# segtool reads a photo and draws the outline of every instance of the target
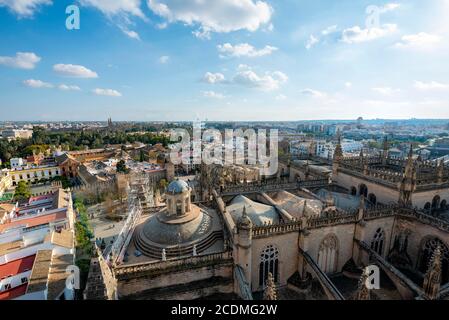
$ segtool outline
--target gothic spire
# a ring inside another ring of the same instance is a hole
[[[264,300],[277,300],[277,294],[274,279],[272,273],[268,273],[268,275],[266,285],[264,292]]]
[[[408,153],[408,158],[410,161],[413,157],[413,144],[410,144],[409,155]]]
[[[389,146],[388,137],[389,136],[385,136],[383,143],[383,149],[384,153],[388,153]],[[386,156],[386,154],[383,155]]]
[[[357,290],[355,296],[355,300],[370,300],[370,290],[366,285],[367,280],[369,275],[367,270],[365,268],[362,273],[361,277],[359,281]]]
[[[241,228],[248,229],[252,227],[252,223],[250,219],[247,214],[246,207],[245,205],[243,208],[242,215],[238,221],[238,226]]]
[[[423,288],[426,294],[430,299],[434,300],[438,298],[440,289],[441,282],[442,268],[442,254],[440,244],[434,251],[432,255],[431,259],[429,263],[429,267],[425,275]]]
[[[343,156],[343,153],[341,143],[341,138],[339,134],[338,139],[338,140],[334,153],[334,160],[340,161]]]

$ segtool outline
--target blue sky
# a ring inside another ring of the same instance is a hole
[[[51,0],[0,0],[0,120],[104,120],[110,116],[116,120],[192,120],[196,118],[215,120],[281,120],[379,118],[449,118],[449,0],[410,1],[296,0],[221,0],[209,1],[187,0],[81,0],[77,1]],[[72,4],[80,7],[80,30],[66,30],[66,7]],[[374,11],[366,12],[371,5]]]

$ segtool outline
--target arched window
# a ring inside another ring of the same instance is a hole
[[[177,215],[182,215],[182,202],[181,200],[177,200],[176,203],[176,211]]]
[[[362,196],[362,195],[366,198],[368,195],[368,189],[366,185],[365,184],[361,184],[359,187],[359,195]]]
[[[357,194],[357,190],[356,187],[352,186],[354,187],[351,187],[350,194],[354,196],[358,195]]]
[[[428,271],[429,267],[430,260],[432,256],[434,251],[437,247],[439,245],[441,249],[442,253],[442,284],[449,282],[449,250],[447,246],[439,239],[434,237],[430,237],[423,241],[421,249],[418,267],[419,271],[424,274]]]
[[[377,197],[372,193],[370,193],[368,197],[369,202],[374,205],[378,204],[377,203]]]
[[[444,200],[442,201],[441,202],[440,208],[443,210],[446,210],[447,208],[447,202],[448,201]]]
[[[373,250],[380,255],[382,255],[384,246],[385,238],[385,233],[380,227],[376,232],[371,243],[371,249]]]
[[[338,238],[334,235],[327,235],[323,240],[320,245],[319,249],[318,258],[318,264],[321,270],[326,273],[334,273],[337,271],[338,247]]]
[[[269,272],[273,275],[275,283],[277,283],[279,278],[279,252],[277,248],[273,245],[269,245],[262,251],[260,256],[259,275],[259,286],[264,289]]]
[[[440,196],[437,195],[433,198],[432,203],[432,209],[439,209],[440,205]]]

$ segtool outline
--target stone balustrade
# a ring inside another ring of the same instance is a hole
[[[402,208],[397,211],[400,216],[413,218],[423,223],[423,224],[427,224],[446,232],[449,232],[449,221],[443,220],[423,212],[419,211],[415,209],[410,209]]]
[[[232,261],[232,251],[225,251],[223,252],[177,259],[169,259],[165,261],[157,261],[133,264],[130,264],[117,266],[113,269],[115,277],[120,280],[126,279],[130,277],[141,276],[148,276],[163,273],[173,272],[175,270],[182,270],[189,269],[196,266],[204,266],[216,264],[220,262],[226,263]]]
[[[289,222],[273,225],[268,225],[253,227],[252,232],[253,238],[260,238],[269,236],[277,234],[283,234],[291,232],[296,232],[300,230],[302,226],[302,222],[298,220],[294,220]]]
[[[266,192],[282,190],[288,190],[304,188],[315,188],[324,187],[329,185],[329,179],[317,179],[315,180],[308,180],[293,182],[287,182],[289,183],[275,181],[265,182],[256,182],[240,185],[229,185],[224,188],[220,191],[220,195],[230,195],[246,193],[251,193]]]

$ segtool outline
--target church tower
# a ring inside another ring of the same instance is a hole
[[[341,145],[341,138],[340,131],[337,132],[338,140],[334,153],[333,160],[333,174],[334,176],[338,174],[338,171],[339,165],[343,158],[343,153]]]

